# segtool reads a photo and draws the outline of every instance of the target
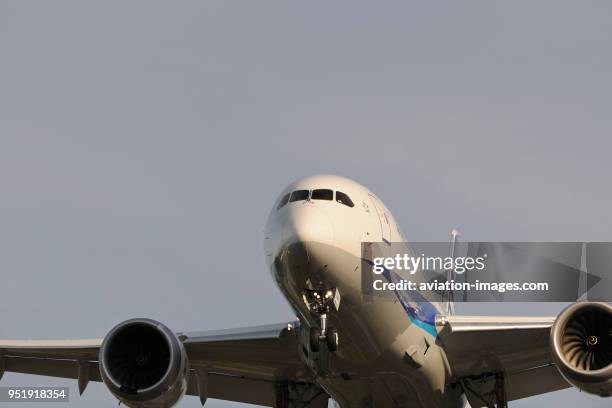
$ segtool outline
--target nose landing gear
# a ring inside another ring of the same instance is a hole
[[[309,343],[311,351],[316,352],[320,351],[320,344],[325,342],[329,351],[333,352],[337,350],[339,341],[339,337],[338,332],[336,328],[327,328],[326,323],[327,317],[325,313],[320,316],[321,322],[321,328],[315,327],[310,329]]]
[[[310,329],[309,340],[310,350],[317,353],[320,349],[321,343],[325,343],[329,351],[333,352],[337,350],[339,341],[338,330],[327,325],[327,320],[331,305],[334,305],[337,309],[339,305],[339,292],[334,288],[325,290],[306,290],[303,295],[304,300],[309,309],[313,314],[317,315],[320,321],[320,328],[314,327]]]

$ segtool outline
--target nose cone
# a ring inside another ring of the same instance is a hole
[[[303,204],[294,206],[289,213],[287,218],[284,223],[282,236],[285,247],[297,242],[306,243],[332,244],[334,239],[334,232],[331,220],[322,209],[316,207],[308,202]]]

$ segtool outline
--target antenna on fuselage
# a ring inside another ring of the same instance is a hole
[[[461,234],[457,229],[453,228],[450,233],[449,252],[449,256],[453,261],[453,268],[447,271],[447,282],[451,282],[453,279],[455,265],[454,258],[455,260],[456,247],[458,242],[458,238]],[[446,315],[454,315],[454,297],[453,292],[451,288],[444,292],[443,301],[443,310]]]

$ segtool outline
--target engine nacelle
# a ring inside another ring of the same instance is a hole
[[[104,338],[99,354],[99,366],[102,380],[114,396],[127,406],[135,408],[150,407],[169,407],[175,405],[186,392],[189,369],[187,356],[182,343],[172,331],[162,324],[150,319],[139,318],[125,321],[114,327]]]
[[[570,383],[580,389],[593,394],[607,397],[612,395],[612,306],[606,303],[592,302],[575,303],[563,310],[557,318],[551,330],[551,346],[552,358],[563,377]]]

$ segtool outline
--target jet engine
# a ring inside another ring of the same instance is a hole
[[[580,302],[573,304],[562,311],[555,321],[551,330],[551,346],[552,358],[563,377],[571,384],[584,391],[601,396],[612,396],[612,305],[606,303],[592,302]]]
[[[189,368],[187,356],[182,343],[172,331],[162,324],[153,320],[141,318],[124,321],[113,328],[104,338],[99,354],[99,367],[102,379],[112,394],[128,407],[136,408],[149,407],[169,407],[175,405],[186,392]]]

